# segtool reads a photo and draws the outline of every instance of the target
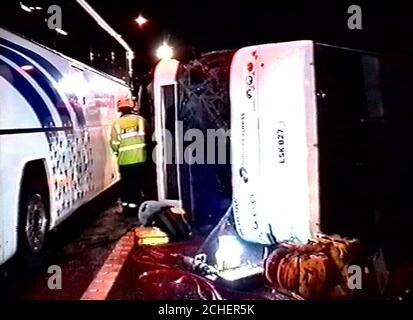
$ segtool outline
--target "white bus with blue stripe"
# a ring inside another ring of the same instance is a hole
[[[36,253],[43,250],[46,234],[64,220],[78,208],[117,182],[118,176],[116,161],[110,150],[108,140],[112,121],[118,116],[114,102],[121,97],[130,95],[129,87],[122,81],[15,34],[0,28],[0,265],[12,257],[20,247]]]

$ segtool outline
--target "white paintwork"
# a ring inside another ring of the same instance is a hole
[[[55,139],[48,141],[45,132],[9,134],[0,134],[0,264],[6,261],[17,251],[17,232],[19,195],[23,170],[28,161],[39,160],[44,162],[48,177],[51,210],[50,229],[56,226],[82,205],[102,192],[118,180],[116,160],[112,154],[108,142],[111,122],[118,116],[115,106],[115,101],[122,96],[130,96],[130,91],[127,85],[122,81],[98,71],[56,52],[0,28],[0,37],[33,51],[48,61],[63,74],[62,80],[57,83],[50,73],[38,63],[18,50],[2,45],[30,62],[55,88],[60,95],[69,112],[73,125],[73,130],[57,132]],[[11,129],[26,129],[43,128],[32,107],[13,85],[0,76],[0,130]],[[0,57],[21,74],[39,94],[50,112],[57,127],[62,125],[57,109],[44,91],[30,75],[5,56]],[[68,93],[75,93],[79,100],[86,122],[84,128],[77,123],[75,113],[69,105]],[[76,165],[85,166],[85,171],[80,173],[75,170]],[[77,199],[77,191],[84,191],[84,196]],[[0,60],[0,68],[9,68]],[[59,197],[59,192],[63,190],[64,185],[66,190]],[[67,170],[67,174],[59,171]],[[58,188],[54,186],[58,180]],[[85,179],[90,175],[90,180]]]
[[[238,233],[244,240],[266,244],[272,243],[268,236],[271,232],[278,241],[283,240],[296,239],[304,242],[318,231],[319,216],[318,211],[317,144],[315,104],[315,85],[313,67],[313,44],[310,40],[284,43],[262,45],[244,48],[236,52],[232,62],[230,79],[233,199],[235,219]],[[253,69],[248,71],[248,63],[252,63]]]

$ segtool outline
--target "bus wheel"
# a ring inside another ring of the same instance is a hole
[[[19,232],[19,241],[18,245],[23,254],[38,254],[42,252],[45,247],[46,239],[49,223],[49,214],[47,194],[43,183],[40,182],[44,179],[29,179],[23,185],[21,197],[20,209]]]
[[[48,222],[46,208],[43,198],[41,194],[35,193],[31,197],[27,204],[26,217],[25,222],[25,226],[24,230],[27,244],[30,250],[34,253],[38,253],[43,249],[45,242]]]

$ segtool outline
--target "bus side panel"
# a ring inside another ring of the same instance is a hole
[[[0,79],[0,131],[0,177],[0,264],[12,256],[16,252],[17,242],[18,206],[21,181],[24,168],[26,163],[32,160],[44,159],[49,151],[45,133],[15,134],[8,134],[3,130],[10,129],[12,125],[16,130],[28,128],[35,128],[39,126],[35,113],[31,107],[11,84],[5,80],[4,75]],[[5,65],[0,65],[3,69]]]
[[[0,153],[0,226],[1,264],[16,251],[16,233],[20,184],[25,164],[33,160],[43,160],[46,165],[50,198],[50,228],[53,228],[80,206],[106,189],[118,180],[116,159],[111,152],[109,143],[110,125],[118,115],[115,109],[115,101],[121,97],[130,95],[130,89],[118,80],[100,73],[82,64],[58,54],[0,28],[0,54],[2,61],[0,67],[0,130],[1,134]],[[68,115],[63,118],[62,110]],[[26,68],[22,68],[22,61]]]
[[[48,152],[46,137],[44,133],[33,133],[21,135],[17,134],[0,134],[0,220],[1,234],[0,241],[2,256],[0,263],[6,260],[13,255],[16,249],[17,241],[18,203],[19,199],[21,179],[25,164],[29,161],[37,159],[43,159]],[[0,120],[1,128],[6,127],[5,122],[13,117],[17,114],[21,114],[21,126],[30,127],[30,124],[36,124],[37,120],[32,109],[13,87],[2,78],[0,78]]]
[[[120,97],[131,95],[128,88],[89,70],[70,67],[64,75],[64,92],[70,92],[77,98],[77,102],[84,118],[83,124],[77,122],[72,132],[68,133],[66,141],[63,141],[63,148],[59,148],[60,157],[59,166],[50,169],[57,170],[57,175],[63,177],[66,182],[63,193],[59,192],[56,201],[60,204],[57,209],[58,214],[57,223],[65,219],[75,210],[98,195],[116,182],[119,178],[116,159],[110,148],[110,132],[112,123],[119,115],[116,110],[116,102]]]
[[[117,159],[113,154],[110,147],[110,133],[112,124],[119,115],[116,109],[116,102],[119,98],[130,95],[129,89],[99,75],[86,70],[83,75],[88,84],[89,90],[86,96],[86,102],[84,107],[86,124],[89,129],[92,150],[91,157],[94,174],[92,181],[93,183],[93,196],[97,195],[101,192],[105,190],[119,179],[117,167]]]
[[[63,220],[79,207],[106,189],[118,179],[116,160],[110,151],[109,142],[109,132],[111,123],[118,115],[115,109],[115,100],[122,96],[130,95],[129,88],[116,79],[102,74],[81,63],[42,47],[9,32],[1,30],[3,45],[9,50],[13,50],[30,64],[34,66],[57,92],[61,99],[60,106],[53,105],[50,100],[46,102],[55,122],[56,126],[67,126],[59,116],[58,108],[64,107],[70,115],[71,130],[48,135],[49,151],[45,157],[48,161],[48,169],[51,175],[51,195],[54,195],[50,226],[52,228]],[[47,100],[42,88],[36,87],[37,91]]]
[[[15,253],[17,246],[17,233],[20,189],[21,185],[23,171],[27,162],[34,160],[43,160],[47,150],[47,144],[45,141],[44,133],[33,133],[31,134],[25,134],[24,140],[20,135],[0,135],[0,142],[1,153],[0,158],[0,170],[1,174],[0,185],[0,209],[2,225],[2,240],[4,255],[4,261]]]

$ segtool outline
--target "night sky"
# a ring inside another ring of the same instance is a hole
[[[394,1],[380,2],[370,1],[368,5],[360,2],[326,1],[236,1],[165,1],[121,0],[115,1],[89,0],[88,2],[117,32],[121,34],[136,52],[136,67],[138,75],[150,69],[156,61],[154,57],[155,48],[166,38],[175,48],[192,46],[203,52],[216,50],[237,48],[254,44],[307,39],[335,45],[380,52],[411,52],[413,35],[413,14],[408,4],[401,4]],[[123,52],[119,45],[115,42],[103,31],[95,23],[74,0],[23,0],[23,4],[46,7],[51,4],[61,4],[63,15],[63,29],[70,33],[65,38],[46,28],[44,20],[46,12],[28,13],[20,9],[19,1],[1,0],[0,24],[11,30],[19,32],[84,62],[89,63],[89,53],[91,49],[101,56],[103,63],[106,63],[111,51],[115,51],[120,62]],[[359,4],[362,9],[362,30],[350,30],[347,26],[348,13],[347,9],[350,4]],[[132,20],[141,13],[150,21],[141,28]]]

